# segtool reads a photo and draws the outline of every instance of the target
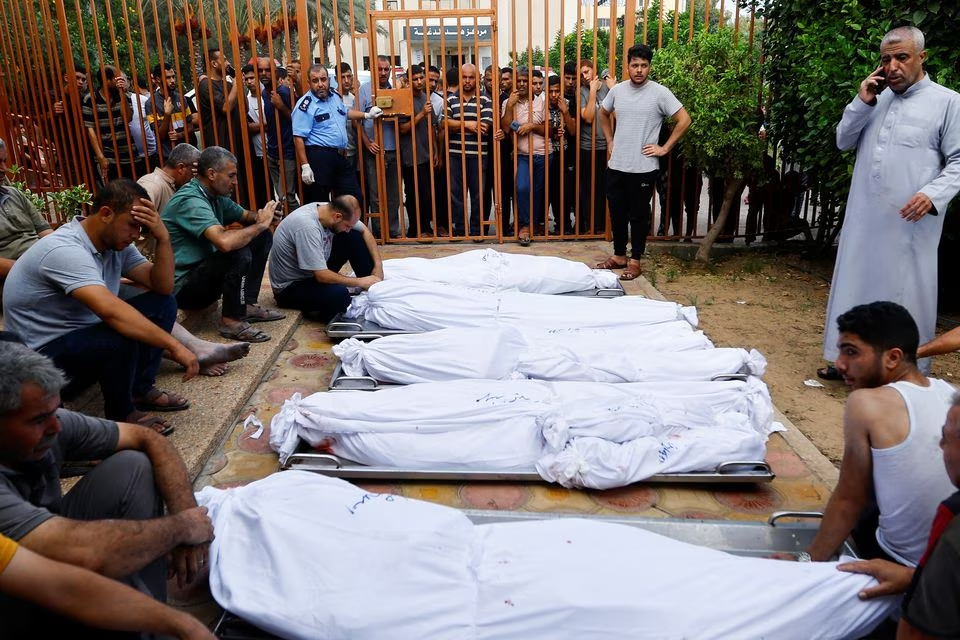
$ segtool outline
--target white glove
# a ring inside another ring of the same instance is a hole
[[[312,169],[308,163],[306,163],[301,165],[301,176],[302,180],[305,185],[311,185],[315,182],[315,178]]]
[[[364,114],[364,118],[368,120],[373,119],[379,118],[383,113],[382,109],[374,105],[369,111]]]

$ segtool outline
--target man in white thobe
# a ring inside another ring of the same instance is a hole
[[[833,363],[838,355],[836,318],[851,307],[880,300],[894,301],[906,307],[918,324],[921,345],[934,337],[937,302],[937,251],[947,205],[960,188],[960,95],[933,82],[922,69],[926,55],[923,33],[914,27],[900,27],[887,33],[881,41],[881,65],[862,82],[857,96],[846,108],[837,129],[837,146],[842,150],[858,150],[827,310],[823,357]],[[821,377],[840,379],[832,367],[818,371]],[[921,370],[929,370],[929,358],[920,362]]]

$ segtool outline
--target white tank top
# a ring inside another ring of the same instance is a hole
[[[957,391],[953,386],[939,379],[928,378],[930,386],[924,387],[908,382],[897,382],[887,385],[898,391],[905,403],[909,422],[909,433],[904,441],[893,447],[882,449],[871,448],[873,463],[873,481],[880,514],[876,537],[879,544],[892,557],[909,566],[916,566],[925,550],[937,505],[955,491],[945,470],[939,445],[942,428],[953,396]]]

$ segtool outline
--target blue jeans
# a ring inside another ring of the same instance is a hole
[[[480,213],[481,183],[478,156],[449,153],[449,162],[450,184],[453,230],[455,235],[463,235],[464,225],[465,202],[468,192],[470,200],[469,231],[470,235],[480,235]],[[466,182],[464,186],[464,167]]]
[[[517,174],[516,178],[517,194],[517,205],[519,228],[530,227],[530,209],[531,203],[530,194],[532,189],[533,195],[532,201],[534,222],[539,225],[543,224],[545,196],[544,190],[545,176],[545,159],[543,155],[532,155],[533,160],[532,183],[530,172],[530,160],[531,156],[517,153]]]
[[[63,370],[71,380],[63,395],[70,396],[92,382],[99,383],[104,399],[104,414],[107,419],[123,421],[134,409],[133,398],[145,395],[154,385],[163,350],[123,336],[105,323],[98,323],[66,334],[41,347],[38,351],[51,358],[56,366]],[[127,303],[166,332],[170,332],[176,319],[177,305],[173,296],[147,292],[130,299]]]

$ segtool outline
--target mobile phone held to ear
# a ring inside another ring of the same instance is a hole
[[[881,93],[887,86],[886,77],[886,73],[884,69],[881,69],[874,75],[879,77],[874,88],[874,93],[877,94]]]

